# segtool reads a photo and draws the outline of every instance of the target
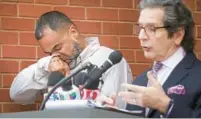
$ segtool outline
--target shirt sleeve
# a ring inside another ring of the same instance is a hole
[[[47,88],[47,79],[49,75],[48,68],[49,63],[51,58],[52,58],[50,55],[39,60],[37,63],[33,64],[28,67],[24,69],[15,77],[10,89],[10,97],[14,102],[22,104],[30,104],[35,102],[36,97],[40,92],[43,89]]]
[[[108,96],[111,96],[112,94],[116,94],[121,91],[125,91],[127,89],[123,89],[121,85],[123,83],[127,83],[131,84],[131,83],[133,80],[132,73],[130,68],[128,64],[124,58],[123,58],[121,62],[113,66],[104,74],[102,78],[103,78],[104,84],[102,87],[101,92],[101,94]],[[124,101],[119,97],[117,95],[116,101],[116,105],[118,108],[122,108],[124,109],[126,105],[125,101]]]

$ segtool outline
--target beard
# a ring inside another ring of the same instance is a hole
[[[79,44],[75,42],[73,43],[74,51],[73,49],[73,54],[70,58],[69,56],[69,59],[67,63],[69,66],[70,70],[74,69],[75,67],[79,65],[80,62],[77,61],[77,59],[80,54],[83,50],[80,45],[81,44]]]

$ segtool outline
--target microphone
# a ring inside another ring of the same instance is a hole
[[[92,83],[94,84],[87,87],[84,88],[86,89],[83,89],[80,93],[82,100],[86,100],[91,99],[95,100],[98,96],[100,94],[100,90],[98,88],[99,84],[99,80],[97,80],[97,81]],[[79,73],[73,77],[73,84],[76,86],[81,88],[84,83],[88,80],[87,72],[81,72]],[[89,68],[88,70],[90,70]]]
[[[54,72],[50,72],[52,73],[48,76],[48,80],[47,84],[48,88],[48,93],[54,86],[55,85],[63,78],[64,78],[64,75],[60,72],[56,71]],[[63,100],[62,99],[62,95],[61,94],[63,90],[62,89],[63,85],[59,87],[51,94],[51,95],[48,100],[49,101]],[[44,100],[47,95],[47,93],[44,94]]]
[[[99,69],[97,66],[94,67],[91,72],[89,72],[88,76],[87,80],[88,79],[84,84],[82,88],[80,89],[81,91],[85,88],[91,85],[92,85],[93,82],[99,81],[99,79],[105,71],[107,71],[109,68],[118,63],[121,61],[123,56],[122,55],[120,51],[115,50],[115,51],[112,52],[109,56],[108,61],[107,59]]]
[[[50,90],[45,98],[42,102],[40,107],[39,110],[43,110],[45,106],[45,104],[53,92],[54,92],[60,85],[61,87],[64,82],[68,83],[72,81],[70,79],[75,75],[81,71],[86,69],[92,65],[90,62],[86,62],[86,63],[80,65],[71,72],[68,76],[63,78],[57,83],[56,82],[56,86],[55,84],[51,90]]]
[[[48,87],[52,87],[56,85],[61,79],[65,77],[61,72],[57,71],[53,72],[51,72],[51,73],[48,77],[48,84],[47,82]],[[61,86],[63,90],[68,90],[72,89],[72,82],[68,81],[65,81]]]
[[[73,84],[78,87],[81,85],[81,86],[85,84],[85,83],[88,79],[90,72],[91,72],[98,66],[94,65],[91,65],[91,68],[90,66],[86,72],[80,72],[72,78],[75,78],[73,80]],[[92,84],[85,87],[85,88],[90,90],[94,90],[98,89],[99,84],[99,80],[96,81],[94,81],[92,86]]]
[[[49,100],[53,101],[60,100],[77,100],[81,99],[80,96],[80,92],[78,88],[76,86],[72,85],[72,81],[68,81],[68,80],[64,82],[61,86],[56,89],[50,97]],[[49,75],[48,80],[48,93],[52,88],[52,86],[56,85],[61,79],[65,77],[61,72],[55,71],[57,72],[53,72]]]

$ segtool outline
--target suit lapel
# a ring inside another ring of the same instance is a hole
[[[186,55],[183,59],[174,69],[167,79],[163,86],[164,91],[167,93],[168,88],[178,84],[180,82],[184,79],[185,79],[186,75],[187,77],[189,72],[188,69],[192,68],[193,65],[196,58],[194,54],[195,53],[186,53]],[[148,115],[148,117],[155,111],[157,110],[150,109]]]

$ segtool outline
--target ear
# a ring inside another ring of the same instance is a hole
[[[185,32],[184,28],[180,28],[174,35],[174,41],[177,46],[180,46],[185,34]]]
[[[71,26],[70,24],[69,31],[69,35],[73,41],[74,40],[76,42],[78,42],[79,33],[77,29],[77,27],[72,24]]]

